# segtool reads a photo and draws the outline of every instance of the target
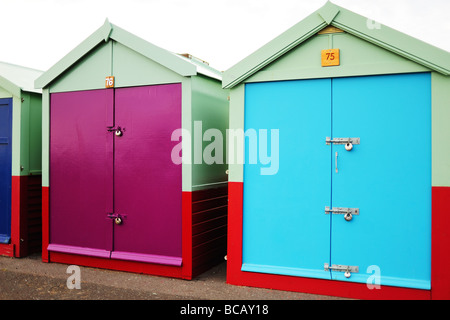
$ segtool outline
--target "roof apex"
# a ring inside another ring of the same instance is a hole
[[[340,12],[340,8],[334,4],[329,1],[327,1],[327,3],[322,7],[318,10],[316,11],[319,16],[329,25],[339,13]]]
[[[130,33],[111,23],[106,19],[103,25],[76,47],[54,65],[35,81],[35,88],[45,88],[56,79],[86,55],[99,44],[104,41],[114,40],[122,44],[152,60],[183,76],[192,76],[202,72],[207,69],[202,67],[185,59],[180,56],[172,53]],[[208,71],[204,74],[221,81],[221,74],[219,71],[211,72],[214,68],[208,67]]]
[[[325,5],[302,20],[271,41],[242,60],[224,72],[222,84],[223,88],[231,88],[237,85],[317,33],[328,25],[334,26],[350,34],[394,53],[444,75],[450,75],[450,53],[383,25],[377,24],[380,28],[374,28],[373,21],[367,18],[336,5],[329,1]]]
[[[102,27],[100,28],[102,31],[104,36],[104,40],[106,43],[109,39],[111,33],[113,29],[113,25],[110,23],[108,18],[106,18],[104,23]]]

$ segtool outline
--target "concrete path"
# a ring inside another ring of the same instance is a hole
[[[33,255],[25,258],[0,257],[0,300],[337,300],[341,298],[256,288],[235,286],[226,284],[226,266],[225,262],[213,268],[191,281],[123,272],[84,267],[80,267],[81,283],[81,289],[68,289],[67,280],[72,274],[66,273],[68,265],[53,263],[42,263],[40,255]]]

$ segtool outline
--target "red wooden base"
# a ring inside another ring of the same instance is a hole
[[[432,270],[431,275],[432,297],[435,300],[450,300],[450,273],[447,267],[450,262],[450,217],[447,206],[450,199],[450,187],[433,187],[432,190]]]
[[[249,286],[307,293],[370,300],[381,299],[404,300],[450,299],[450,276],[446,268],[449,262],[450,234],[450,218],[445,209],[446,200],[450,199],[450,187],[438,188],[433,188],[433,201],[432,216],[433,220],[432,257],[432,290],[421,290],[405,288],[383,286],[379,289],[370,289],[364,284],[336,281],[257,273],[241,271],[242,259],[242,220],[243,208],[243,183],[237,182],[229,182],[228,238],[227,267],[227,283],[235,285]]]
[[[49,253],[47,249],[47,248],[49,244],[49,188],[47,187],[42,187],[42,248],[41,253],[43,262],[49,262]]]
[[[154,264],[120,260],[98,258],[79,255],[65,254],[63,253],[51,252],[48,259],[53,262],[68,264],[73,265],[93,267],[97,268],[145,274],[178,278],[190,280],[191,278],[188,271],[183,272],[183,267],[177,267]]]
[[[419,290],[404,288],[383,286],[379,289],[369,290],[366,284],[356,283],[350,283],[337,281],[294,277],[264,274],[260,274],[249,272],[243,272],[239,270],[233,280],[227,280],[227,283],[237,285],[272,289],[306,293],[319,295],[340,297],[356,299],[373,300],[431,300],[431,292],[427,290]]]
[[[24,180],[28,177],[13,176],[11,182],[11,238],[9,244],[4,244],[0,245],[0,254],[12,257],[18,257],[23,256],[24,252],[24,247],[20,240],[21,236],[25,232],[24,227],[25,223],[24,218],[24,214],[22,213],[24,204],[24,197],[21,196],[25,190],[24,186],[26,181]]]
[[[181,267],[139,262],[100,258],[71,254],[52,252],[47,251],[50,242],[49,227],[50,218],[49,207],[49,187],[42,187],[42,223],[43,227],[42,252],[42,262],[55,262],[92,267],[146,274],[178,278],[189,280],[202,273],[223,260],[226,250],[227,194],[227,187],[210,189],[193,192],[182,192],[182,263]]]
[[[15,257],[24,257],[31,253],[36,252],[40,249],[41,233],[41,199],[40,194],[41,176],[13,176],[11,183],[11,239],[9,244],[0,244],[0,255]]]
[[[15,245],[13,244],[0,244],[0,255],[5,256],[14,257],[14,249]]]

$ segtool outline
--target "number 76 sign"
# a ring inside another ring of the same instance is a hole
[[[326,50],[322,50],[321,57],[322,65],[323,67],[332,66],[339,66],[340,64],[340,50],[338,49],[330,49]]]
[[[114,88],[114,76],[108,76],[107,78],[106,76],[105,83],[105,88]]]

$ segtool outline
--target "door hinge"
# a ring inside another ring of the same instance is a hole
[[[350,278],[351,274],[354,273],[359,273],[359,268],[358,266],[338,265],[331,265],[331,266],[327,263],[325,263],[324,266],[324,270],[327,271],[333,271],[344,272],[346,278]]]

